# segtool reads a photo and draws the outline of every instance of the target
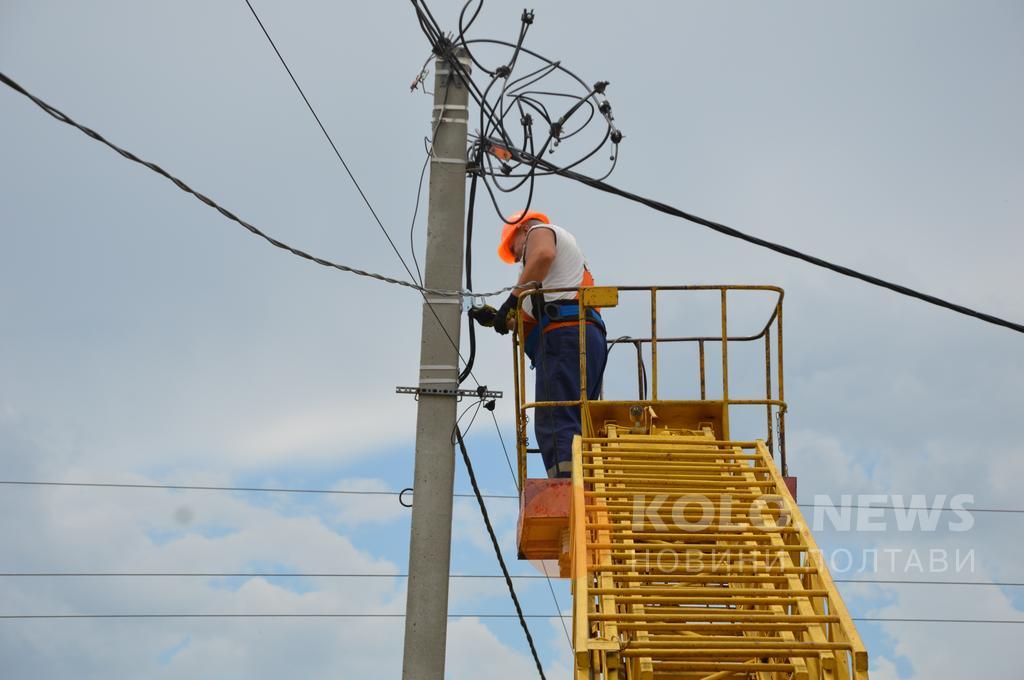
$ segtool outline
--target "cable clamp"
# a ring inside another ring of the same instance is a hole
[[[434,387],[417,387],[399,386],[395,388],[397,394],[412,394],[416,396],[417,400],[422,396],[438,396],[455,397],[460,400],[464,397],[471,397],[481,399],[495,399],[504,397],[502,391],[484,389],[481,394],[481,390]],[[423,383],[428,381],[420,381]]]

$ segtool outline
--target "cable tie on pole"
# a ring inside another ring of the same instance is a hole
[[[398,497],[398,501],[403,507],[410,508],[412,507],[412,502],[408,503],[408,504],[404,501],[404,497],[407,492],[412,493],[414,490],[410,487],[400,490]]]

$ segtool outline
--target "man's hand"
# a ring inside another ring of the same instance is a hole
[[[514,294],[511,294],[497,311],[493,320],[493,327],[496,332],[501,335],[506,335],[509,331],[510,320],[514,320],[515,316],[518,299]]]
[[[476,321],[480,325],[484,327],[493,327],[497,314],[497,310],[489,305],[485,305],[480,307],[471,307],[468,312],[468,316]]]

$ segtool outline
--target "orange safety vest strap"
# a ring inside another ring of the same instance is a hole
[[[578,321],[563,321],[561,322],[552,322],[543,328],[543,332],[546,333],[559,328],[574,326],[578,325]],[[584,267],[583,277],[579,287],[591,287],[595,285],[593,276],[588,268]],[[573,298],[579,300],[579,292]],[[592,321],[585,321],[585,323],[593,325]],[[593,308],[599,313],[601,308]]]
[[[523,310],[523,326],[524,338],[529,338],[537,325],[537,319]],[[579,321],[561,321],[559,322],[549,322],[542,330],[543,334],[559,328],[577,326]],[[588,268],[584,267],[583,277],[578,287],[590,287],[594,286],[594,279]],[[594,325],[591,320],[585,320],[585,324]],[[578,300],[579,294],[577,293],[572,299]],[[600,308],[594,308],[594,310],[600,313]]]

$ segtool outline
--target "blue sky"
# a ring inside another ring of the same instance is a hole
[[[415,404],[392,390],[417,376],[420,301],[414,293],[315,266],[271,248],[148,171],[124,160],[6,90],[0,94],[0,183],[0,479],[290,486],[383,490],[410,485]],[[1010,319],[1024,319],[1019,287],[1024,187],[1024,12],[1018,2],[542,3],[528,43],[592,80],[607,79],[617,121],[627,135],[612,182],[745,230]],[[557,178],[538,183],[536,204],[576,235],[599,282],[615,284],[768,283],[786,288],[786,365],[790,459],[803,499],[844,493],[974,494],[979,507],[1021,508],[1015,481],[1024,471],[1018,431],[1024,363],[1018,335],[865,286]],[[78,120],[171,171],[284,241],[332,259],[398,277],[403,271],[242,2],[152,4],[9,2],[0,5],[0,69]],[[197,571],[268,570],[405,572],[409,515],[389,496],[322,497],[204,492],[2,487],[0,491],[0,570]],[[405,249],[431,101],[407,88],[429,51],[407,3],[253,2],[388,228]],[[0,623],[0,652],[14,677],[329,677],[338,670],[395,678],[401,663],[401,620],[223,621],[7,621]],[[119,612],[402,612],[403,580],[0,579],[4,613]],[[875,678],[965,678],[983,657],[996,677],[1017,675],[1014,627],[864,623]],[[1020,515],[980,515],[967,534],[821,532],[823,548],[975,549],[976,571],[964,580],[1021,581]],[[842,585],[854,616],[1020,619],[1021,593],[990,587]],[[451,621],[448,677],[523,676],[533,667],[515,621],[467,618]],[[493,574],[498,570],[472,498],[456,500],[452,571]],[[485,490],[508,495],[513,489],[492,422],[482,413],[468,439]],[[509,284],[514,274],[493,256],[500,224],[488,206],[478,207],[474,284],[489,291]],[[512,612],[502,581],[454,581],[451,610],[456,613]],[[512,391],[505,341],[483,335],[475,372],[490,387]],[[566,676],[570,659],[558,621],[531,620],[550,677]],[[513,40],[521,6],[488,3],[474,32]],[[515,502],[493,498],[490,509],[515,574],[536,573],[514,559]],[[522,580],[526,610],[549,615],[555,607],[544,580]],[[442,24],[453,27],[460,3],[432,3]],[[510,398],[495,411],[507,443],[512,441]],[[692,318],[667,310],[665,323],[686,329]],[[422,257],[425,226],[420,221],[413,240]],[[737,312],[735,323],[756,325],[753,312]],[[556,581],[556,597],[568,608],[568,588]],[[608,317],[614,334],[627,320]]]

